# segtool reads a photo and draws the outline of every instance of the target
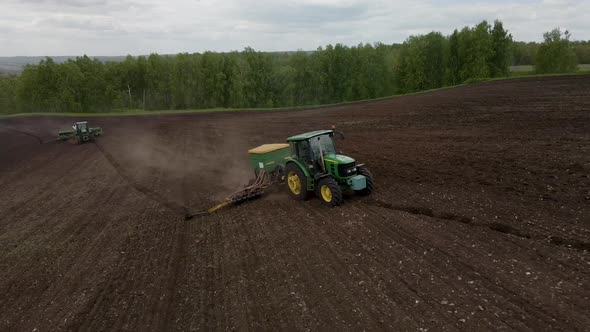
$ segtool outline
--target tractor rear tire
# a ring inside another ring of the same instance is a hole
[[[365,166],[361,166],[359,167],[358,168],[358,174],[361,175],[365,176],[366,180],[366,187],[363,189],[356,191],[359,194],[365,196],[369,195],[373,192],[374,186],[373,177],[370,171]]]
[[[327,176],[320,179],[317,186],[317,190],[316,194],[322,201],[325,204],[332,207],[337,206],[341,204],[343,200],[343,195],[341,187],[338,184],[332,177]]]
[[[308,179],[298,165],[294,163],[289,163],[286,168],[286,172],[287,186],[288,190],[292,197],[298,200],[304,201],[309,198],[309,193],[307,189],[307,183]]]

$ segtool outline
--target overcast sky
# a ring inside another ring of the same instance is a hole
[[[475,24],[484,19],[500,19],[516,40],[540,41],[543,32],[558,26],[570,30],[574,39],[590,40],[590,0],[523,0],[519,1],[499,0],[495,1],[467,0],[417,0],[411,1],[377,0],[173,0],[166,1],[149,0],[0,0],[0,56],[31,55],[113,55],[191,52],[240,50],[247,46],[264,51],[313,50],[322,45],[340,43],[355,45],[361,42],[403,42],[409,35],[427,33],[433,30],[449,34],[453,29]]]

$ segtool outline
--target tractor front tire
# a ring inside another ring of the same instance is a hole
[[[356,191],[359,194],[365,196],[369,195],[373,192],[374,186],[373,177],[370,171],[364,166],[360,166],[362,167],[358,167],[358,174],[361,175],[365,176],[366,180],[366,187],[363,189]]]
[[[326,176],[328,177],[321,178],[318,183],[316,195],[327,205],[332,207],[337,206],[341,204],[343,200],[343,195],[341,187],[338,184],[332,177]]]
[[[286,168],[286,177],[288,190],[291,195],[296,199],[303,201],[309,199],[309,193],[307,190],[307,183],[308,179],[298,165],[294,163],[289,163]]]

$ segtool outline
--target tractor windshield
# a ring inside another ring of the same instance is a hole
[[[87,131],[87,123],[79,123],[77,124],[80,131],[85,132]]]
[[[335,154],[335,148],[333,140],[330,135],[323,135],[315,137],[310,139],[311,146],[313,151],[314,155],[320,157],[320,150],[323,155]]]

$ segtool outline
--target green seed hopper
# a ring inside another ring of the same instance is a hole
[[[275,177],[284,175],[285,165],[290,158],[290,148],[289,144],[274,143],[276,144],[265,144],[248,151],[252,167],[257,177],[262,169],[267,174],[275,175]]]

